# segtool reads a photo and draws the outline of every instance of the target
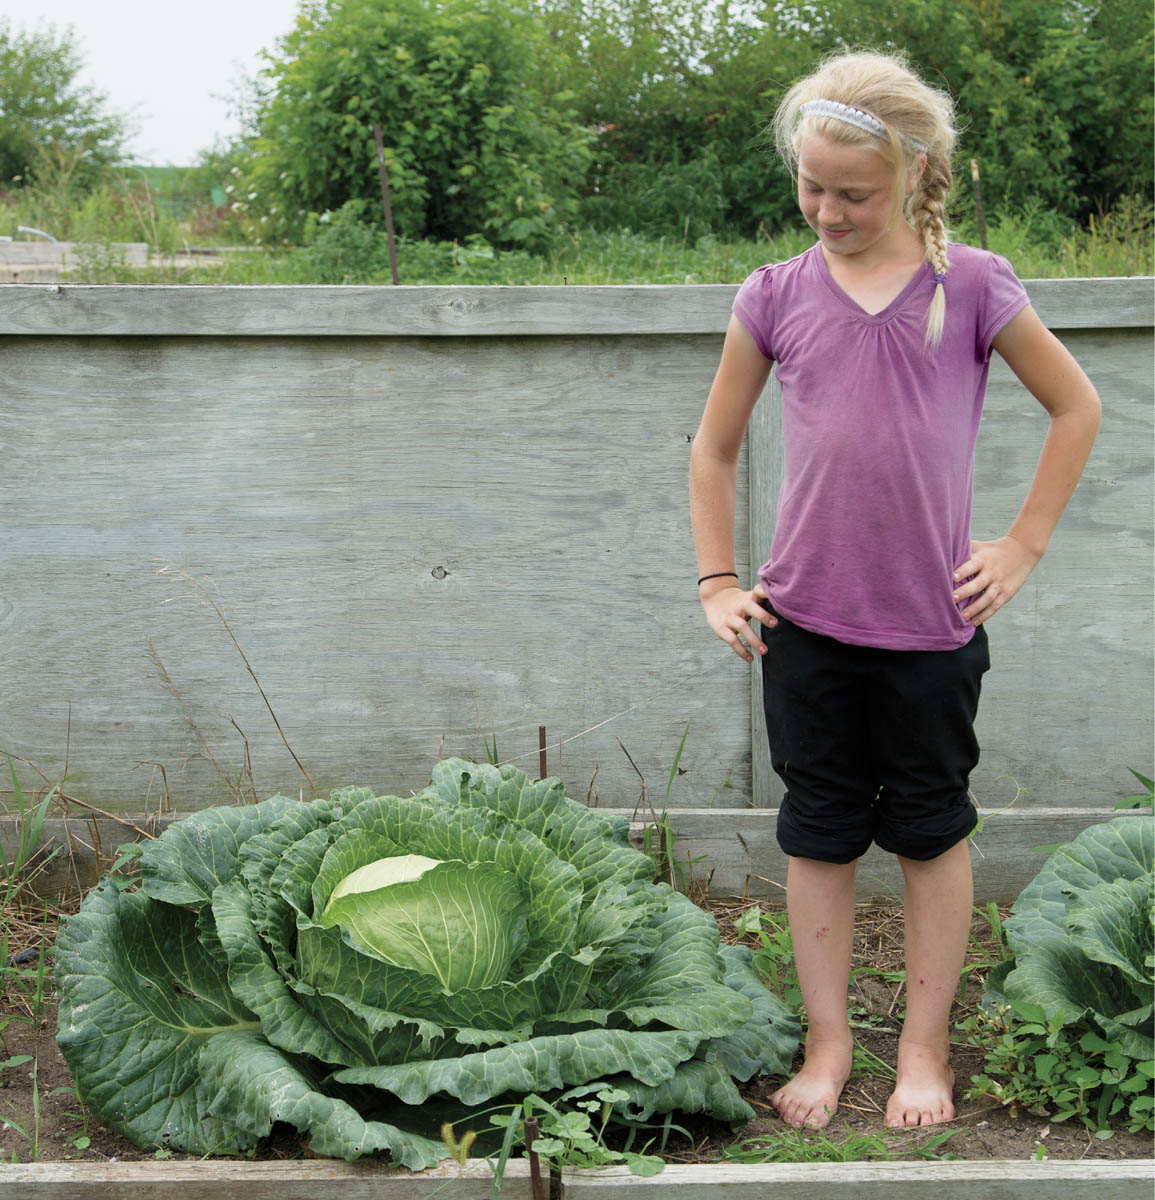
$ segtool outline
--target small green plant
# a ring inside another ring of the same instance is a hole
[[[39,943],[17,954],[8,955],[8,933],[0,927],[0,997],[6,1001],[11,1019],[30,1024],[38,1023],[42,1018],[45,1004],[50,995],[50,941],[47,928],[48,912],[47,905],[41,905],[41,923]]]
[[[1115,810],[1129,810],[1143,807],[1150,808],[1155,807],[1155,780],[1141,774],[1130,767],[1130,772],[1144,788],[1143,792],[1122,798],[1115,806]]]
[[[679,773],[679,767],[689,733],[689,724],[687,724],[674,757],[667,780],[661,811],[657,812],[649,803],[646,782],[623,744],[619,741],[619,745],[642,781],[642,792],[635,810],[635,814],[644,807],[648,808],[650,819],[642,826],[641,847],[644,854],[654,862],[658,878],[663,879],[679,891],[689,892],[693,884],[693,868],[706,859],[705,855],[678,861],[674,853],[679,834],[670,819],[669,801],[673,785]]]
[[[1011,954],[998,905],[993,901],[989,901],[986,905],[976,910],[985,918],[989,926],[991,937],[999,956],[997,961],[1004,961],[1009,958]]]
[[[973,1076],[970,1097],[989,1096],[1003,1104],[1046,1113],[1053,1123],[1076,1118],[1100,1138],[1111,1138],[1114,1125],[1123,1124],[1132,1133],[1155,1129],[1155,1099],[1152,1095],[1155,1061],[1134,1061],[1121,1048],[1094,1031],[1058,1027],[1053,1023],[1017,1021],[1009,1010],[1002,1009],[993,1014],[978,1014],[962,1024],[971,1041],[985,1049],[984,1073]]]
[[[80,1124],[80,1129],[68,1138],[68,1143],[77,1153],[76,1157],[83,1157],[84,1152],[91,1146],[90,1127],[90,1115],[87,1107],[79,1098],[75,1086],[72,1087],[59,1087],[52,1090],[51,1096],[61,1095],[70,1097],[76,1101],[78,1111],[66,1111],[63,1115],[68,1118],[72,1118]]]
[[[33,1055],[17,1055],[0,1063],[0,1073],[9,1068],[19,1067],[31,1062],[32,1066],[30,1073],[32,1088],[32,1116],[29,1125],[18,1120],[12,1110],[6,1115],[0,1116],[0,1127],[8,1127],[23,1137],[28,1144],[31,1162],[38,1162],[40,1155],[40,1096],[38,1086],[38,1061]],[[17,1161],[14,1153],[13,1161]]]
[[[759,942],[753,951],[753,964],[759,975],[793,1012],[800,1013],[804,1007],[794,959],[791,935],[785,913],[764,911],[756,906],[747,910],[735,923],[735,930],[741,935],[754,935]]]
[[[501,1172],[515,1145],[526,1144],[526,1122],[536,1118],[539,1133],[532,1143],[533,1152],[555,1169],[624,1165],[636,1176],[652,1176],[664,1170],[664,1161],[656,1155],[631,1150],[635,1133],[644,1126],[625,1121],[630,1130],[625,1149],[610,1149],[605,1140],[606,1129],[614,1115],[614,1106],[630,1100],[629,1093],[604,1083],[577,1086],[565,1092],[553,1103],[536,1094],[528,1095],[508,1113],[494,1114],[492,1124],[507,1131],[495,1170],[495,1197],[500,1186]],[[667,1122],[665,1137],[675,1127]]]
[[[1029,794],[1027,790],[1019,785],[1017,781],[1008,776],[999,776],[994,783],[999,784],[1006,780],[1013,784],[1015,788],[1015,792],[1011,799],[1003,806],[991,812],[985,813],[980,813],[975,826],[967,836],[972,843],[981,835],[985,827],[986,822],[992,818],[1000,816],[1011,809],[1021,798]]]
[[[847,1133],[845,1138],[836,1140],[825,1134],[796,1130],[779,1134],[754,1136],[724,1148],[721,1155],[723,1161],[747,1164],[761,1164],[779,1162],[835,1163],[840,1162],[889,1161],[912,1154],[921,1159],[937,1161],[955,1159],[957,1155],[940,1153],[940,1149],[957,1131],[941,1131],[923,1143],[913,1146],[909,1137],[896,1132],[884,1135]]]
[[[41,844],[44,823],[50,806],[59,791],[59,786],[52,788],[35,806],[27,802],[10,755],[8,765],[13,787],[16,822],[15,843],[9,855],[0,846],[0,996],[12,1002],[10,1016],[18,1020],[39,1020],[47,991],[48,955],[44,952],[48,939],[46,906],[40,901],[41,935],[39,950],[33,947],[16,956],[12,954],[13,928],[17,917],[26,925],[31,885],[37,876],[60,852],[59,846],[46,853]],[[17,957],[35,962],[35,966],[27,967]],[[23,1013],[14,1010],[18,1007],[28,1010]]]
[[[11,857],[0,851],[0,917],[12,911],[20,894],[27,890],[29,869],[36,863],[39,845],[47,812],[61,785],[54,786],[34,809],[27,805],[12,759],[8,755],[8,762],[15,800],[17,821],[16,842]],[[40,867],[60,852],[58,847],[45,858],[40,859]]]

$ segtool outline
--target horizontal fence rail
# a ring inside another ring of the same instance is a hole
[[[640,1178],[619,1167],[563,1171],[556,1190],[561,1200],[639,1200],[660,1195],[665,1200],[758,1200],[787,1189],[793,1200],[920,1200],[930,1193],[943,1200],[1052,1200],[1063,1194],[1078,1194],[1082,1200],[1149,1200],[1152,1160],[1085,1161],[997,1161],[923,1162],[668,1165],[660,1175]],[[0,1165],[0,1185],[7,1200],[119,1200],[128,1195],[183,1200],[311,1200],[319,1194],[341,1200],[492,1200],[492,1170],[487,1162],[448,1165],[416,1174],[367,1164],[318,1161],[265,1163],[228,1161],[144,1162],[128,1163],[35,1163],[27,1165]],[[512,1159],[506,1165],[500,1189],[501,1200],[535,1200],[528,1164]]]
[[[538,727],[546,727],[548,767],[578,799],[630,814],[638,827],[669,809],[684,870],[720,894],[776,895],[785,870],[772,833],[781,786],[767,763],[751,671],[708,632],[698,608],[686,489],[690,444],[719,355],[735,287],[160,287],[0,285],[0,443],[5,453],[0,561],[0,749],[16,756],[25,787],[42,789],[67,774],[65,791],[102,822],[284,792],[312,796],[351,782],[402,795],[423,787],[438,756],[495,757],[538,775]],[[1104,427],[1085,477],[1046,557],[1018,597],[990,626],[993,660],[979,715],[983,759],[971,782],[987,819],[974,856],[980,896],[1010,898],[1042,861],[1028,851],[1103,818],[1152,760],[1152,280],[1028,280],[1032,301],[1087,369],[1104,400]],[[1006,531],[1025,492],[1047,424],[1044,412],[999,363],[992,370],[976,470],[975,537]],[[756,409],[741,471],[737,529],[743,578],[768,555],[779,474],[774,382]],[[866,895],[898,887],[891,862],[868,856],[859,875]]]

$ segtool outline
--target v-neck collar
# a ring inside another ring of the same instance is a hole
[[[867,324],[878,325],[886,323],[903,308],[931,268],[931,264],[925,261],[917,268],[909,281],[893,300],[883,309],[873,314],[868,312],[844,290],[834,278],[827,263],[820,243],[816,243],[812,249],[817,261],[817,270],[828,288],[838,301],[860,321]]]

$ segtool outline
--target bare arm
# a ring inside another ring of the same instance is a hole
[[[1006,536],[991,542],[972,542],[970,559],[956,567],[956,580],[955,600],[971,600],[962,615],[977,625],[988,619],[1014,596],[1044,553],[1058,521],[1076,487],[1090,453],[1099,425],[1101,404],[1093,385],[1063,345],[1044,325],[1033,308],[1027,306],[996,335],[993,346],[1048,413],[1051,421],[1036,471],[1023,506]]]
[[[700,576],[734,570],[734,516],[740,447],[752,411],[772,368],[741,323],[732,317],[727,333],[722,357],[691,452],[690,482],[691,516]],[[760,585],[746,592],[736,576],[712,578],[699,585],[699,593],[710,628],[743,659],[752,662],[753,652],[764,653],[765,647],[749,623],[751,618],[770,620],[759,602],[766,597]]]

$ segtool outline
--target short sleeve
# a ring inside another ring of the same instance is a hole
[[[979,356],[984,361],[989,358],[992,344],[999,331],[1020,311],[1030,303],[1024,287],[1006,258],[992,254],[989,259],[983,280],[979,303]]]
[[[776,360],[772,348],[773,312],[773,299],[772,290],[773,274],[771,266],[767,265],[759,268],[749,275],[740,287],[733,304],[733,313],[751,336],[761,354],[770,361]]]

